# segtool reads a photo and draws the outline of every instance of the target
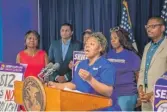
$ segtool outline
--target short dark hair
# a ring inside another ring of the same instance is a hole
[[[72,24],[68,23],[65,23],[61,25],[61,27],[64,26],[69,26],[71,30],[72,31],[73,31],[73,27]]]
[[[82,34],[82,41],[83,43],[83,39],[86,34],[92,35],[91,34],[93,33],[89,31],[84,31]]]
[[[82,36],[83,38],[85,34],[90,34],[91,36],[92,32],[88,31],[84,31],[82,34]]]
[[[40,36],[38,32],[34,30],[30,30],[26,32],[25,37],[25,41],[26,43],[27,36],[32,33],[33,34],[37,37],[38,42],[37,49],[39,49],[40,43]],[[27,46],[25,44],[25,49],[27,49]]]
[[[158,16],[154,16],[154,17],[149,18],[149,20],[155,19],[156,20],[161,24],[165,26],[165,21],[162,17]]]

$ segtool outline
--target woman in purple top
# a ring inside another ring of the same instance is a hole
[[[123,29],[124,28],[117,27],[111,30],[111,44],[113,48],[114,49],[109,50],[108,54],[107,52],[107,57],[110,62],[115,66],[116,70],[116,78],[115,91],[118,96],[118,103],[121,108],[122,111],[133,111],[135,108],[137,101],[137,80],[138,72],[140,67],[140,63],[141,61],[139,56],[137,52],[133,47],[130,41],[128,35],[130,34]]]

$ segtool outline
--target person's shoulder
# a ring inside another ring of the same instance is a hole
[[[81,59],[80,64],[86,64],[88,61],[88,59],[84,59],[86,60],[82,60]]]
[[[165,47],[167,47],[167,43],[166,45],[167,41],[167,37],[165,37],[164,41],[165,45],[164,43]]]
[[[27,55],[25,50],[21,50],[17,55],[16,58],[18,59],[25,58]]]
[[[167,41],[167,36],[165,36],[164,39],[164,41]]]
[[[114,50],[115,49],[109,49],[109,50],[106,55],[107,57],[107,58],[111,56],[115,53]]]
[[[74,46],[79,49],[83,48],[82,47],[82,45],[80,41],[76,40],[71,40],[71,42],[73,45]]]
[[[145,45],[145,48],[149,47],[151,45],[151,41]]]
[[[112,53],[113,51],[113,49],[109,49],[107,53]]]
[[[100,60],[101,60],[101,63],[104,68],[114,68],[114,66],[109,60],[102,56]]]
[[[21,52],[20,50],[18,54],[21,53],[25,52],[25,50],[21,50]]]
[[[89,59],[84,59],[86,60],[82,60],[79,62],[77,67],[80,67],[78,68],[83,67],[87,66],[88,60]]]
[[[61,41],[62,40],[52,40],[51,43],[51,45],[55,45]]]
[[[157,48],[159,49],[163,48],[163,50],[162,50],[165,56],[166,54],[167,56],[167,37],[165,37],[165,38],[161,44],[160,47]]]
[[[109,49],[108,53],[112,53],[116,50],[113,49]]]
[[[50,46],[50,48],[55,49],[57,46],[60,47],[59,44],[60,46],[60,40],[52,40]]]
[[[38,51],[40,54],[46,54],[46,51],[41,49]]]
[[[20,63],[21,58],[25,56],[24,50],[22,50],[17,54],[16,59],[16,63]]]
[[[132,56],[136,55],[134,56],[138,55],[134,52],[130,50],[125,49],[125,53],[129,55],[129,56],[133,55]]]
[[[25,50],[21,50],[17,55],[20,55],[25,54]]]
[[[82,43],[80,41],[76,40],[71,40],[71,43],[80,45]]]
[[[136,59],[140,60],[140,58],[135,52],[128,50],[127,51],[127,55],[130,60]]]

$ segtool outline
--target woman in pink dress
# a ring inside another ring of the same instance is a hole
[[[24,50],[19,52],[17,56],[16,62],[19,63],[26,64],[28,65],[26,70],[24,74],[24,78],[28,77],[29,76],[33,76],[37,77],[37,76],[40,72],[42,69],[43,68],[48,64],[48,57],[45,51],[39,49],[40,34],[39,36],[38,32],[34,31],[35,30],[32,30],[28,31],[25,35],[25,48]]]
[[[25,35],[25,48],[24,50],[19,52],[17,55],[16,62],[19,63],[23,64],[27,64],[27,68],[24,74],[24,78],[28,77],[29,76],[33,76],[38,77],[38,75],[42,69],[43,68],[48,64],[48,57],[45,51],[39,49],[40,35],[38,34],[39,33],[33,30],[28,31]],[[20,105],[18,109],[19,112],[20,110],[25,111],[25,110],[24,106]]]

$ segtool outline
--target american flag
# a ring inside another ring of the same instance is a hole
[[[134,36],[133,35],[132,27],[130,18],[128,9],[128,5],[126,1],[124,0],[123,0],[122,13],[121,22],[120,27],[124,29],[130,33],[129,36],[130,41],[131,41],[134,48],[138,51]]]
[[[163,8],[161,12],[161,17],[164,18],[164,19],[166,23],[166,27],[165,34],[167,37],[167,0],[165,0],[164,3]]]

